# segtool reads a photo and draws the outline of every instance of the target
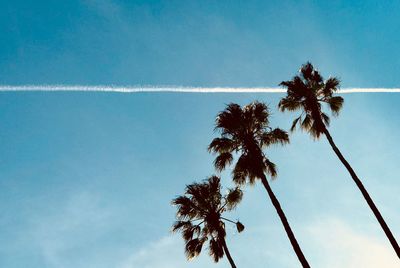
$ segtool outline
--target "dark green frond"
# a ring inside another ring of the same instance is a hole
[[[219,154],[214,161],[214,165],[215,167],[218,171],[222,171],[228,165],[232,163],[233,159],[233,158],[232,154],[228,152],[224,152],[224,153]]]
[[[245,228],[245,227],[241,222],[237,221],[236,226],[237,230],[239,233],[243,231]]]
[[[234,209],[242,199],[243,195],[243,192],[237,187],[233,189],[229,189],[229,191],[226,197],[226,201],[227,209],[230,210]]]

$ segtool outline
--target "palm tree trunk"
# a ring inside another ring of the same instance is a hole
[[[261,180],[279,216],[292,246],[299,260],[303,267],[308,268],[310,267],[293,233],[286,217],[282,209],[278,200],[272,190],[265,175],[263,174],[261,178]]]
[[[226,243],[225,239],[223,237],[222,241],[222,245],[226,256],[227,257],[230,264],[232,268],[236,268],[236,266],[231,256],[227,246]]]
[[[392,233],[381,214],[367,191],[361,181],[356,174],[350,165],[343,156],[335,144],[330,134],[325,127],[324,135],[325,134],[331,146],[338,157],[350,174],[353,180],[356,184],[364,197],[369,206],[373,212],[390,242],[399,259],[400,257],[400,248],[395,238]]]

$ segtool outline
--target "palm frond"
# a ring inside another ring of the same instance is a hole
[[[285,112],[286,110],[290,111],[294,111],[298,110],[302,108],[301,103],[300,101],[292,99],[293,98],[282,98],[279,103],[278,105],[278,109],[279,107],[280,111]]]
[[[304,118],[300,125],[302,129],[307,131],[311,128],[313,121],[312,117],[310,116],[312,115],[307,114]]]
[[[224,196],[221,195],[221,179],[217,176],[213,175],[206,179],[200,183],[193,183],[185,187],[185,195],[176,198],[171,202],[179,208],[176,215],[178,219],[172,226],[172,232],[180,231],[185,244],[185,253],[188,259],[194,258],[200,254],[204,243],[210,239],[209,253],[216,262],[223,257],[224,253],[221,242],[224,241],[226,234],[224,221],[226,218],[222,217],[222,213],[233,208],[238,204],[242,197],[242,193],[239,188],[229,189],[229,192]]]
[[[264,103],[263,103],[256,101],[252,103],[248,105],[247,105],[243,108],[244,112],[244,116],[247,120],[255,122],[257,124],[261,125],[261,127],[269,124],[269,116],[270,114],[268,106]]]
[[[210,144],[208,148],[208,150],[209,152],[220,153],[232,152],[234,149],[234,143],[231,139],[224,137],[220,137],[222,138],[214,138],[212,142]]]
[[[241,107],[237,104],[231,103],[232,104],[228,104],[225,110],[219,113],[216,119],[216,129],[221,131],[222,134],[230,134],[234,133],[238,130],[237,129],[241,127],[242,111]]]
[[[195,225],[192,227],[193,231],[193,235],[195,235],[200,236],[201,232],[201,228],[199,223],[198,225]]]
[[[269,160],[270,159],[265,158],[264,160],[265,164],[265,169],[266,173],[267,173],[273,178],[275,178],[277,176],[276,165]]]
[[[322,112],[321,115],[321,117],[325,125],[328,126],[330,125],[330,120],[329,116]]]
[[[312,79],[312,74],[314,70],[314,69],[313,65],[309,62],[308,62],[304,64],[303,64],[300,69],[300,72],[303,77],[303,78],[308,80]]]
[[[242,199],[243,195],[243,192],[237,187],[233,189],[229,189],[229,191],[226,197],[226,201],[227,209],[230,210],[234,209]]]
[[[190,199],[192,203],[192,205],[193,207],[199,209],[199,201],[200,203],[206,194],[204,190],[204,185],[203,185],[199,183],[193,183],[191,184],[186,186],[186,194],[192,197]]]
[[[246,172],[246,170],[239,170],[237,169],[233,171],[233,182],[237,185],[244,185],[246,183],[246,179],[248,175]]]
[[[193,226],[189,226],[191,227],[183,228],[182,233],[182,237],[185,241],[189,241],[193,239],[194,231],[194,230]]]
[[[238,185],[242,185],[246,182],[246,178],[249,176],[249,172],[251,168],[250,165],[249,160],[247,155],[243,154],[242,154],[236,163],[232,172],[233,176],[233,181]]]
[[[261,136],[262,146],[269,146],[273,144],[278,144],[276,143],[283,145],[289,143],[289,137],[287,132],[279,128],[276,128],[271,131],[263,133],[262,138]]]
[[[313,66],[309,61],[300,68],[300,74],[292,78],[292,80],[282,82],[279,84],[287,89],[287,94],[279,103],[279,107],[281,111],[290,110],[288,111],[301,110],[306,114],[304,120],[300,117],[294,120],[292,126],[291,131],[293,131],[299,122],[302,129],[308,131],[313,138],[319,138],[321,134],[323,134],[330,121],[329,117],[322,111],[321,103],[324,102],[328,104],[334,116],[337,116],[343,105],[343,98],[338,96],[332,96],[334,92],[336,92],[340,85],[340,80],[335,77],[331,77],[324,81],[321,75]]]
[[[319,119],[318,121],[314,120],[309,130],[308,130],[311,136],[315,139],[319,139],[322,133],[323,135],[325,127],[322,120],[324,119]],[[321,116],[322,118],[322,115]]]
[[[321,94],[325,97],[331,97],[333,93],[333,92],[337,91],[338,88],[340,84],[340,80],[338,78],[334,77],[331,77],[326,80],[323,88]]]
[[[216,239],[212,238],[209,243],[209,253],[212,258],[213,256],[214,261],[217,262],[224,256],[224,253],[223,248],[219,240],[214,240]]]
[[[180,196],[174,199],[173,198],[172,204],[178,207],[177,213],[177,217],[180,219],[189,219],[194,218],[197,214],[195,207],[192,201],[189,197],[185,196]]]
[[[302,117],[300,116],[294,120],[290,129],[291,133],[292,132],[296,129],[296,125],[297,125],[300,120],[301,122]]]
[[[336,96],[329,98],[327,101],[331,110],[333,115],[336,116],[338,116],[341,109],[343,105],[344,99],[342,97],[338,96]]]
[[[184,228],[188,228],[192,227],[192,223],[189,221],[177,221],[173,224],[172,228],[172,232],[176,232]]]
[[[191,259],[199,255],[200,254],[202,249],[203,243],[200,239],[196,238],[195,239],[189,240],[186,244],[185,249],[186,255],[188,259]]]
[[[217,176],[213,175],[207,179],[203,185],[204,185],[205,189],[205,198],[203,199],[210,199],[214,206],[215,207],[216,207],[220,206],[221,202],[221,189],[220,178]]]
[[[232,163],[233,159],[233,158],[232,154],[228,152],[223,152],[225,153],[221,153],[215,158],[214,163],[215,168],[219,171],[222,171],[228,165]]]
[[[323,80],[322,76],[319,73],[313,66],[310,62],[305,63],[307,64],[302,65],[300,72],[302,76],[308,83],[309,84],[313,85],[321,83]]]
[[[257,152],[255,152],[243,154],[240,156],[233,170],[234,178],[235,180],[235,174],[237,173],[242,174],[246,176],[250,184],[254,184],[256,180],[257,179],[261,178],[265,169],[264,158],[261,151]]]

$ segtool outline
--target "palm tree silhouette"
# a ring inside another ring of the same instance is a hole
[[[372,199],[353,169],[343,156],[334,142],[327,128],[331,119],[322,110],[321,104],[327,104],[333,115],[337,117],[342,107],[344,101],[342,97],[333,95],[339,87],[340,81],[336,77],[331,77],[324,81],[323,77],[320,74],[309,61],[301,67],[300,74],[293,77],[292,80],[282,82],[279,84],[287,89],[287,96],[280,100],[279,107],[282,112],[287,111],[293,111],[302,110],[301,115],[294,120],[291,129],[292,132],[298,124],[301,129],[308,131],[313,138],[317,139],[324,133],[335,153],[346,168],[367,202],[381,226],[390,242],[398,257],[400,258],[400,248],[392,233]]]
[[[303,267],[310,267],[294,235],[278,200],[272,190],[265,175],[265,172],[273,178],[277,175],[275,164],[270,161],[263,152],[263,149],[274,144],[285,144],[289,143],[288,133],[278,128],[272,129],[269,125],[269,110],[266,104],[258,102],[254,102],[243,107],[237,104],[228,104],[225,110],[219,113],[216,119],[216,130],[220,131],[221,136],[213,140],[209,146],[209,151],[217,154],[214,164],[217,170],[222,171],[225,167],[233,162],[233,154],[240,154],[233,170],[233,181],[238,185],[242,185],[246,183],[253,184],[260,178],[278,214],[294,250]]]
[[[185,248],[185,252],[188,259],[194,258],[200,254],[204,243],[209,239],[209,253],[216,263],[225,255],[226,255],[232,268],[237,268],[228,249],[225,239],[226,234],[225,227],[225,222],[229,222],[235,224],[238,232],[244,231],[244,226],[240,221],[235,222],[222,216],[223,213],[234,209],[241,200],[243,195],[242,191],[238,188],[229,189],[227,194],[222,197],[221,190],[220,178],[216,176],[212,176],[201,183],[194,183],[186,187],[185,194],[174,199],[172,204],[177,206],[176,221],[173,226],[173,232],[180,231],[186,244]]]

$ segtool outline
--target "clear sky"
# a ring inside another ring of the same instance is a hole
[[[272,125],[288,129],[295,114],[282,114],[275,110],[281,94],[198,94],[152,93],[132,94],[98,93],[0,92],[0,267],[101,267],[134,268],[228,267],[225,259],[215,266],[205,250],[200,258],[189,262],[185,260],[181,238],[169,232],[175,213],[169,201],[183,191],[185,185],[213,174],[212,157],[205,149],[212,138],[215,115],[229,102],[245,104],[257,99],[268,103],[273,110]],[[344,87],[400,87],[399,2],[351,1],[166,1],[28,1],[16,0],[3,3],[0,12],[0,84],[81,84],[219,86],[274,86],[296,74],[301,64],[310,59],[325,76],[340,76]],[[278,179],[271,184],[281,202],[300,244],[313,267],[400,267],[393,250],[357,189],[324,138],[315,142],[303,132],[292,134],[290,146],[270,148],[268,154],[279,170]],[[370,192],[396,237],[400,240],[398,141],[399,134],[400,94],[350,94],[345,96],[345,105],[340,117],[332,121],[331,134]],[[228,245],[239,267],[298,267],[298,262],[278,218],[263,188],[258,185],[245,189],[245,199],[231,217],[240,219],[247,227],[240,235],[232,228],[228,229]],[[224,185],[230,186],[229,173],[223,173]]]

